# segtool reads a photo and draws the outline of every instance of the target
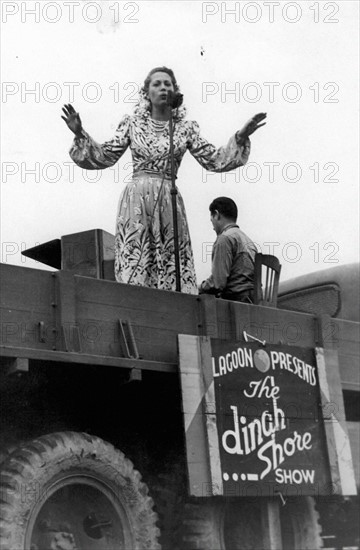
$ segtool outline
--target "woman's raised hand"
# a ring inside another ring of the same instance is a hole
[[[267,117],[267,113],[258,113],[251,118],[237,134],[240,137],[245,138],[249,136],[254,133],[257,129],[266,124],[266,122],[260,123]]]
[[[71,104],[67,104],[61,109],[65,115],[61,117],[66,123],[70,130],[77,136],[82,136],[82,125],[80,117]]]

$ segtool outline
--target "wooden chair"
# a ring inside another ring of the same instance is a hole
[[[272,255],[265,255],[258,252],[255,257],[254,286],[254,303],[258,305],[263,305],[271,307],[276,307],[281,266],[278,258]]]

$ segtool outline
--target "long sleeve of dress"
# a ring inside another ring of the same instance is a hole
[[[248,160],[250,152],[250,142],[249,138],[239,141],[236,138],[236,134],[232,136],[225,147],[217,148],[204,139],[200,134],[200,130],[197,122],[192,121],[188,141],[188,149],[192,155],[200,164],[204,168],[210,171],[217,172],[224,172],[233,170],[245,164]]]
[[[119,124],[115,133],[114,137],[110,140],[102,144],[97,143],[87,132],[83,131],[83,137],[75,137],[71,148],[69,152],[70,156],[75,163],[82,168],[89,169],[104,169],[112,166],[116,163],[126,150],[130,143],[130,119],[129,115],[125,115]]]

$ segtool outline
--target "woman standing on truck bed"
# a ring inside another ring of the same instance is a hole
[[[63,118],[75,136],[69,155],[77,165],[86,169],[102,169],[113,166],[129,146],[132,154],[133,168],[132,180],[121,193],[116,221],[115,250],[115,276],[117,281],[166,290],[176,290],[175,275],[174,242],[171,196],[171,178],[169,152],[169,117],[168,92],[179,93],[179,88],[173,71],[165,67],[157,67],[148,74],[139,95],[139,100],[132,115],[125,115],[120,122],[113,138],[100,146],[83,128],[79,115],[71,105],[65,105]],[[260,122],[267,116],[263,113],[256,115],[239,131],[231,137],[226,147],[217,148],[200,136],[198,123],[185,119],[186,111],[184,107],[173,108],[174,132],[174,165],[176,174],[186,149],[207,171],[222,172],[233,170],[247,162],[250,151],[249,136],[261,126]],[[181,291],[188,293],[197,293],[196,275],[187,219],[182,198],[178,193],[177,207],[181,282]]]

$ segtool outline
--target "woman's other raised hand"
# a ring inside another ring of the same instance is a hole
[[[61,109],[65,115],[61,117],[65,122],[69,128],[76,136],[81,137],[83,128],[82,127],[82,123],[79,114],[75,110],[71,104],[67,104]]]
[[[243,128],[239,131],[237,133],[237,139],[243,139],[248,137],[256,131],[257,129],[266,124],[266,122],[260,123],[267,117],[267,113],[259,113],[255,115],[243,126]]]

